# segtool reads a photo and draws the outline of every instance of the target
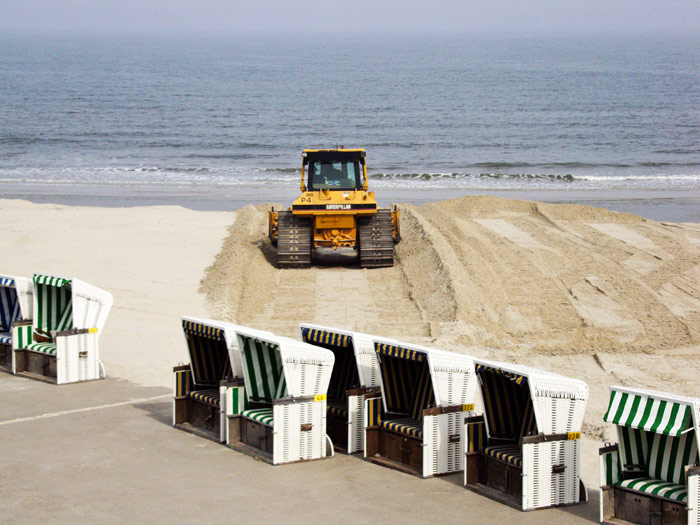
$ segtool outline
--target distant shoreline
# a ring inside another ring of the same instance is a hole
[[[9,183],[0,188],[0,198],[25,200],[37,203],[49,203],[76,206],[113,207],[160,206],[172,205],[200,211],[233,211],[250,204],[274,202],[287,207],[299,193],[298,187],[287,184],[278,185],[218,186],[205,184],[152,186],[144,185],[43,184]],[[380,205],[387,206],[392,203],[421,204],[472,195],[492,195],[505,198],[563,204],[582,204],[640,216],[657,221],[700,223],[700,190],[616,190],[564,189],[560,190],[540,189],[487,189],[483,190],[439,188],[384,188],[376,188],[376,195]]]

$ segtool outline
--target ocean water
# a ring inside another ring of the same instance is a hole
[[[271,188],[292,197],[298,184],[301,149],[341,146],[366,148],[371,184],[377,192],[496,192],[506,190],[568,194],[607,192],[669,192],[680,196],[700,190],[700,38],[481,38],[357,38],[259,39],[39,38],[0,37],[0,197],[29,196],[33,193],[70,195],[72,187],[91,194],[126,195],[137,192],[224,195],[263,195]]]

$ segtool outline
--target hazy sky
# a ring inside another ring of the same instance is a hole
[[[405,0],[398,1],[366,0],[347,1],[321,0],[291,1],[275,0],[0,0],[0,33],[119,33],[154,34],[173,33],[227,35],[246,33],[331,33],[414,34],[418,33],[475,35],[482,34],[662,33],[677,32],[700,34],[700,0],[433,0],[429,1]]]

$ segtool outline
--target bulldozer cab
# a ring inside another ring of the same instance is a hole
[[[367,190],[365,158],[365,150],[325,150],[321,151],[307,150],[303,152],[302,177],[302,191],[337,190],[345,191],[362,190]],[[307,172],[308,190],[304,185],[304,172]]]

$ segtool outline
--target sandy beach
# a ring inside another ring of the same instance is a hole
[[[275,253],[265,238],[268,204],[244,207],[236,212],[191,211],[180,207],[89,208],[0,199],[0,227],[4,233],[0,267],[5,274],[30,275],[34,270],[76,277],[110,291],[116,301],[101,340],[101,354],[109,377],[146,387],[171,387],[173,366],[188,359],[179,323],[179,315],[208,316],[298,337],[297,322],[315,322],[387,336],[467,354],[534,366],[585,380],[591,389],[584,427],[583,476],[590,490],[597,491],[598,445],[613,439],[612,428],[602,422],[610,384],[650,387],[697,397],[700,347],[700,224],[668,223],[581,205],[556,205],[487,197],[469,197],[402,208],[402,242],[397,246],[395,267],[375,270],[317,265],[307,270],[277,270],[274,266]],[[242,460],[236,464],[244,471],[253,463]],[[8,474],[0,474],[1,486],[8,486]],[[350,472],[360,468],[344,460]],[[484,505],[499,508],[498,504],[484,500]],[[21,416],[14,412],[3,419]]]

